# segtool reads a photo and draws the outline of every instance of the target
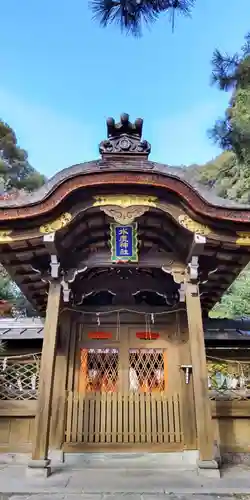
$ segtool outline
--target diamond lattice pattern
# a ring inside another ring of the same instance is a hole
[[[164,372],[164,354],[162,349],[130,349],[129,354],[129,385],[131,391],[148,392],[159,392],[164,391],[165,387]]]
[[[37,398],[39,379],[40,361],[38,358],[34,359],[24,359],[20,360],[4,358],[0,362],[0,400],[33,400]]]
[[[88,392],[116,392],[118,387],[118,374],[119,354],[117,349],[81,349],[81,385],[80,390],[84,389]]]
[[[250,363],[242,361],[215,359],[210,358],[207,363],[208,373],[208,385],[211,399],[250,399]]]

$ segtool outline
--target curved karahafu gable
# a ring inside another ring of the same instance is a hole
[[[74,166],[59,173],[44,186],[32,194],[0,200],[0,260],[31,302],[42,312],[46,306],[48,285],[53,255],[63,274],[79,268],[98,269],[98,273],[108,268],[110,260],[109,235],[110,222],[114,221],[124,225],[136,220],[140,237],[140,265],[146,268],[154,268],[150,276],[142,275],[145,284],[158,282],[164,292],[165,275],[156,261],[160,254],[160,262],[175,262],[176,270],[180,273],[199,249],[199,277],[202,307],[205,312],[212,307],[250,259],[250,206],[235,205],[227,200],[215,198],[211,193],[199,190],[188,177],[188,172],[149,161],[150,144],[142,138],[142,119],[131,123],[127,115],[122,115],[119,124],[112,119],[107,119],[107,139],[100,144],[100,160]],[[91,271],[94,285],[100,279]],[[83,279],[83,293],[88,293]]]
[[[198,214],[214,219],[240,222],[250,222],[250,205],[237,204],[229,200],[219,198],[207,190],[195,185],[187,172],[179,169],[147,160],[142,160],[131,158],[129,162],[125,159],[115,159],[108,158],[85,163],[70,167],[57,174],[40,189],[30,194],[22,194],[0,200],[0,221],[20,219],[27,217],[37,217],[48,213],[60,205],[73,193],[79,189],[94,188],[103,186],[107,187],[112,185],[121,186],[151,187],[152,191],[165,190],[173,193],[188,207]]]
[[[171,192],[189,209],[203,217],[206,216],[212,219],[240,222],[250,222],[250,205],[244,205],[217,197],[209,191],[195,184],[187,169],[176,168],[147,160],[151,149],[148,142],[142,139],[142,130],[143,120],[137,119],[133,125],[129,120],[128,115],[122,114],[120,123],[115,124],[112,118],[107,120],[107,139],[101,142],[99,148],[101,159],[76,165],[65,169],[57,174],[43,186],[35,192],[28,194],[19,194],[0,199],[0,223],[9,220],[19,220],[23,218],[32,218],[47,214],[60,207],[71,194],[80,189],[108,187],[114,185],[119,186],[133,186],[139,189],[150,187],[154,193],[160,189],[163,193]]]

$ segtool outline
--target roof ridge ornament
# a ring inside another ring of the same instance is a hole
[[[137,118],[134,123],[129,121],[129,114],[123,113],[120,118],[120,122],[116,123],[115,122],[114,118],[108,118],[106,122],[107,126],[107,139],[101,142],[99,146],[99,152],[103,157],[110,156],[116,156],[127,155],[147,158],[151,150],[151,145],[146,140],[142,140],[143,119]]]

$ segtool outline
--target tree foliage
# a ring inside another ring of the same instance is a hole
[[[170,18],[173,26],[174,26],[175,14],[181,14],[186,16],[190,16],[195,0],[90,0],[90,5],[93,12],[94,19],[98,21],[102,27],[106,27],[111,24],[119,24],[121,31],[134,36],[141,36],[143,25],[149,26],[157,20],[159,16],[166,12],[170,13]]]
[[[248,265],[231,286],[227,292],[223,296],[220,302],[216,304],[211,314],[212,317],[231,318],[250,316],[250,265]]]
[[[12,128],[0,119],[0,168],[1,194],[2,196],[17,190],[33,191],[45,183],[45,177],[36,171],[28,162],[28,155],[26,151],[18,146],[16,135]],[[17,314],[34,315],[35,311],[16,285],[11,279],[5,269],[0,264],[0,301],[5,301],[11,304],[11,314]]]
[[[248,163],[240,163],[237,158],[236,154],[232,151],[225,151],[215,159],[197,168],[193,172],[194,178],[201,184],[212,190],[218,196],[232,200],[236,200],[241,203],[250,203],[250,169]]]
[[[240,53],[236,53],[230,56],[227,54],[222,54],[218,49],[214,52],[212,60],[213,71],[212,72],[212,83],[218,86],[219,89],[225,91],[231,91],[231,96],[228,107],[223,118],[218,119],[210,133],[211,137],[225,150],[231,150],[236,154],[237,160],[243,168],[247,163],[248,169],[250,162],[250,32],[245,36],[245,42]]]
[[[7,272],[1,264],[0,267],[0,302],[5,302],[10,305],[10,308],[1,306],[0,315],[1,317],[1,309],[4,313],[4,315],[9,315],[14,316],[18,315],[29,316],[36,316],[37,314],[32,306],[23,294],[18,287],[11,279]]]
[[[0,267],[0,300],[7,301],[11,301],[13,298],[15,294],[15,285],[14,285],[5,269],[1,265]]]
[[[200,182],[215,190],[216,194],[222,197],[236,200],[241,202],[250,203],[250,31],[245,38],[245,42],[240,52],[232,55],[223,54],[218,50],[214,51],[212,62],[212,83],[218,86],[219,90],[231,92],[229,104],[224,117],[216,121],[214,128],[210,131],[210,135],[223,149],[224,153],[214,160],[201,168],[198,175]],[[250,316],[250,264],[239,276],[212,311],[211,316],[230,318],[246,316]]]
[[[250,32],[245,36],[245,42],[240,52],[232,55],[222,54],[218,49],[214,52],[212,60],[212,84],[216,85],[222,91],[231,92],[229,104],[224,117],[217,120],[213,128],[209,132],[210,137],[225,151],[219,156],[198,169],[194,173],[199,182],[214,190],[217,195],[224,198],[234,199],[243,203],[250,203]]]
[[[12,128],[0,119],[0,178],[2,182],[2,186],[1,187],[2,191],[11,191],[14,189],[23,189],[29,191],[39,188],[45,181],[45,177],[37,172],[28,162],[28,155],[26,151],[18,146],[16,135]]]

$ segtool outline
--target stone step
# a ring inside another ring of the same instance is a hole
[[[118,470],[116,469],[137,470],[180,469],[192,470],[196,468],[198,456],[198,452],[195,450],[191,451],[162,453],[73,453],[64,455],[65,461],[64,467],[76,470],[83,468],[92,469],[101,469]],[[26,464],[30,459],[30,454],[13,454],[7,453],[5,454],[0,454],[0,464]],[[62,456],[61,452],[52,452],[50,456],[52,464],[60,463]]]
[[[165,453],[97,453],[65,454],[65,463],[75,469],[77,468],[85,467],[89,469],[117,469],[136,470],[140,469],[147,470],[163,469],[168,468],[189,468],[193,469],[197,467],[198,452],[194,450],[194,451],[175,452]]]

